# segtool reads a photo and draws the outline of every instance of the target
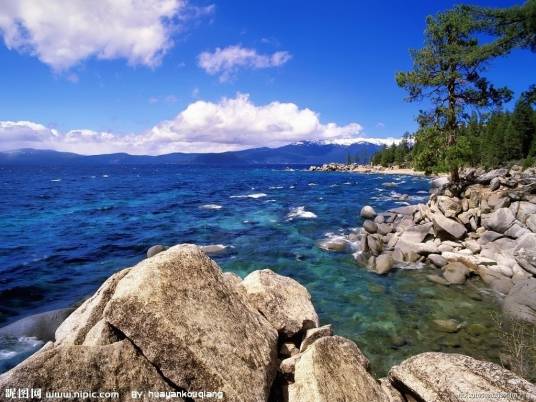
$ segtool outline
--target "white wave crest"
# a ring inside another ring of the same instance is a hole
[[[268,195],[264,193],[252,193],[254,194],[238,195],[230,196],[230,198],[251,198],[256,199],[260,198],[265,197]]]
[[[222,208],[222,206],[217,204],[206,204],[201,206],[198,208],[205,209],[214,210],[218,210]]]

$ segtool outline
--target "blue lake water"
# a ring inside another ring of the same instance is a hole
[[[308,288],[323,323],[333,323],[336,334],[354,339],[369,357],[374,371],[381,376],[392,365],[415,353],[432,350],[456,351],[497,362],[499,349],[492,315],[498,311],[494,298],[476,278],[464,287],[445,287],[428,282],[424,277],[432,269],[398,270],[382,278],[357,265],[351,254],[329,253],[318,248],[315,243],[329,233],[346,232],[360,225],[359,211],[364,204],[373,205],[379,212],[405,203],[396,199],[397,194],[408,194],[410,204],[427,200],[428,179],[420,177],[342,173],[318,173],[274,167],[244,168],[218,168],[171,166],[108,166],[103,167],[0,167],[1,196],[0,201],[0,326],[31,314],[72,305],[91,294],[111,273],[142,260],[149,246],[156,244],[172,245],[177,243],[224,244],[231,247],[229,254],[215,258],[223,269],[244,276],[254,270],[268,267],[281,274],[293,277]],[[35,347],[33,340],[0,340],[0,372],[9,368]],[[431,320],[449,318],[481,326],[482,331],[447,334],[437,331]],[[316,218],[304,219],[288,217],[298,206],[315,214]]]

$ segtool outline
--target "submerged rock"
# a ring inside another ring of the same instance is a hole
[[[516,395],[517,400],[529,402],[534,400],[536,393],[536,386],[507,370],[493,363],[480,361],[464,355],[429,352],[414,356],[391,368],[389,375],[389,380],[399,388],[405,389],[419,401],[432,402],[451,402],[464,400],[459,395],[484,395],[479,399],[473,399],[477,401],[490,401],[493,395],[507,394]]]
[[[222,244],[215,244],[213,245],[209,245],[199,246],[199,247],[203,252],[209,256],[216,256],[224,254],[228,251],[228,247]]]
[[[465,283],[466,279],[470,272],[466,265],[460,262],[454,261],[450,262],[442,268],[444,278],[451,284],[461,284]]]
[[[254,271],[243,279],[242,285],[246,290],[247,297],[249,301],[270,323],[283,337],[290,338],[302,331],[319,326],[319,320],[317,314],[312,304],[310,295],[306,288],[293,279],[279,275],[268,269],[258,271]]]

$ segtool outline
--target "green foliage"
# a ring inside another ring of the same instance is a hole
[[[437,125],[432,125],[425,119],[421,120],[421,128],[412,136],[405,134],[404,140],[397,145],[385,148],[373,156],[373,163],[387,166],[395,164],[411,166],[416,169],[430,173],[450,171],[454,168],[464,166],[483,166],[489,168],[500,166],[510,161],[523,162],[525,167],[533,164],[536,156],[536,112],[531,105],[526,91],[517,102],[513,113],[498,111],[479,117],[474,113],[468,120],[459,125],[457,142],[447,148],[442,130]]]
[[[417,101],[427,97],[432,103],[434,108],[424,116],[440,138],[435,144],[446,148],[445,157],[441,158],[453,175],[453,179],[457,178],[458,163],[463,160],[470,146],[469,141],[463,141],[463,144],[457,145],[461,124],[468,116],[469,108],[486,108],[499,105],[511,99],[511,91],[506,88],[496,88],[481,76],[486,60],[501,54],[501,50],[494,46],[480,45],[476,36],[483,28],[482,24],[461,7],[456,7],[433,17],[428,17],[425,33],[425,44],[423,48],[410,50],[413,61],[413,70],[408,72],[400,72],[396,74],[397,84],[408,91],[408,101]],[[424,160],[431,160],[433,151]]]
[[[522,5],[518,5],[508,8],[493,8],[474,6],[461,6],[460,9],[473,19],[480,27],[483,32],[496,36],[495,41],[489,44],[489,48],[494,48],[495,52],[504,54],[517,47],[530,49],[536,52],[536,0],[528,0]]]

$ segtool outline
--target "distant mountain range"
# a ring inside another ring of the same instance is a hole
[[[218,153],[173,153],[156,156],[138,155],[132,155],[125,153],[94,155],[89,156],[66,152],[61,152],[50,150],[24,149],[4,152],[0,152],[0,165],[133,165],[156,164],[205,165],[249,165],[272,164],[317,164],[333,162],[346,162],[350,157],[352,161],[360,163],[368,163],[373,155],[381,148],[382,144],[377,141],[360,140],[354,143],[320,142],[310,142],[306,141],[275,148],[263,147],[237,151]]]

